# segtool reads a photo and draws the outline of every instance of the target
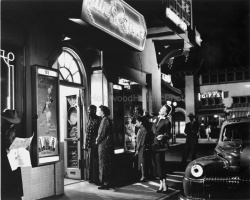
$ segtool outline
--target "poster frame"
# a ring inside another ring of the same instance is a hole
[[[34,167],[44,165],[52,164],[60,161],[61,160],[60,155],[60,137],[59,114],[59,104],[60,106],[59,97],[59,71],[56,69],[46,67],[37,65],[32,65],[31,68],[31,73],[32,95],[32,134],[34,134],[34,138],[33,138],[31,154],[32,156],[32,166]],[[52,87],[56,87],[56,91],[53,97],[53,102],[56,103],[55,110],[56,108],[55,115],[56,113],[55,121],[56,127],[57,147],[58,151],[55,155],[51,155],[40,157],[39,156],[39,147],[38,143],[39,137],[40,136],[38,130],[38,110],[37,106],[38,102],[38,78],[39,76],[46,77],[50,77],[50,79],[54,79],[55,83]]]

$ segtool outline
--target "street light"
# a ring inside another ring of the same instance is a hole
[[[177,106],[177,102],[176,102],[172,100],[173,101],[168,100],[167,102],[166,100],[167,105],[171,106],[172,110],[172,144],[175,144],[176,142],[175,126],[175,107]]]
[[[177,106],[177,102],[173,101],[175,102],[172,102],[172,106],[173,104],[172,109],[172,144],[175,144],[176,143],[176,139],[175,126],[175,107]]]

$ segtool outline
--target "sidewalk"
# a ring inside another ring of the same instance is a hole
[[[87,200],[128,200],[126,199],[133,200],[141,200],[145,199],[152,200],[161,200],[165,199],[170,198],[180,192],[170,187],[169,190],[169,194],[155,193],[159,187],[159,181],[157,180],[145,182],[141,183],[141,182],[136,183],[122,187],[116,187],[115,189],[105,190],[99,190],[96,185],[92,184],[91,185],[88,181],[84,181],[65,179],[65,190],[63,195],[45,198],[47,200],[66,200],[73,199],[78,200],[82,199]]]

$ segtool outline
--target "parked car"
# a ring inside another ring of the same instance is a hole
[[[226,120],[222,125],[217,145],[214,151],[214,155],[207,156],[199,158],[189,163],[185,170],[185,174],[183,178],[183,191],[178,200],[197,199],[250,199],[250,133],[250,116],[246,117],[234,118]]]

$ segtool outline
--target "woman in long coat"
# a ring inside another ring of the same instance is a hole
[[[96,139],[96,144],[98,145],[99,163],[99,178],[102,185],[97,189],[103,189],[108,190],[109,188],[112,184],[112,178],[113,174],[112,173],[113,169],[114,153],[114,139],[112,122],[108,116],[110,115],[110,110],[105,106],[100,106],[100,110],[101,110],[100,114],[102,118],[99,128],[98,133],[98,135]]]
[[[167,105],[164,105],[160,110],[157,118],[155,123],[153,124],[152,128],[154,135],[153,152],[154,150],[153,157],[155,165],[155,171],[160,180],[160,187],[157,191],[157,193],[161,193],[161,192],[165,194],[168,192],[168,186],[166,183],[166,174],[164,165],[165,163],[165,151],[167,150],[165,145],[161,145],[164,144],[168,145],[168,137],[171,133],[171,123],[168,118],[168,114],[169,115],[171,111],[171,107]]]
[[[146,126],[145,123],[146,123],[145,121],[146,119],[142,117],[138,116],[137,115],[136,121],[136,125],[139,129],[137,135],[137,142],[136,155],[138,155],[138,170],[141,170],[141,176],[142,174],[140,181],[142,182],[146,181],[145,176],[145,160],[144,156],[145,146],[145,139],[147,132],[146,128],[144,127]]]

